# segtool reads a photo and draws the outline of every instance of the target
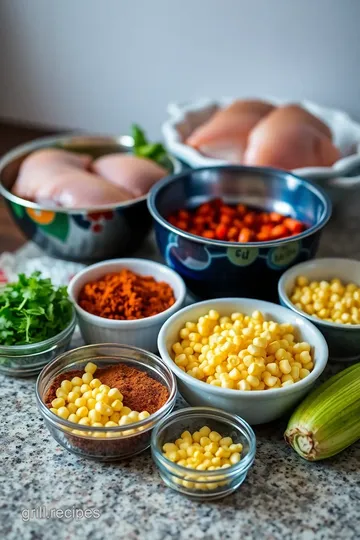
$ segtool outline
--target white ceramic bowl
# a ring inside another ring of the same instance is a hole
[[[101,262],[90,266],[81,271],[73,277],[68,287],[69,295],[75,306],[79,325],[84,340],[86,344],[107,343],[118,343],[135,346],[153,352],[157,350],[157,338],[160,328],[167,319],[183,306],[185,300],[186,288],[182,279],[176,272],[161,264],[143,259],[125,258]],[[93,280],[99,279],[107,273],[120,271],[123,267],[144,276],[151,276],[158,281],[164,281],[172,287],[176,301],[170,308],[154,316],[136,320],[111,320],[91,314],[80,307],[77,302],[79,294],[85,284]]]
[[[314,325],[302,317],[288,309],[275,304],[259,300],[236,298],[226,298],[203,301],[184,308],[169,319],[160,330],[158,341],[158,349],[163,360],[172,370],[177,378],[179,390],[188,403],[193,406],[208,406],[215,407],[240,416],[252,425],[269,422],[281,416],[290,409],[307,394],[325,368],[328,357],[328,348],[324,338]],[[207,313],[211,308],[215,309],[223,316],[236,312],[250,314],[256,310],[261,311],[267,319],[281,323],[288,322],[298,328],[298,337],[302,340],[309,342],[313,349],[315,367],[308,377],[288,387],[262,391],[244,391],[220,388],[198,380],[178,368],[171,357],[171,347],[178,339],[178,333],[187,321],[195,321],[201,316]]]
[[[346,325],[324,321],[315,318],[299,309],[291,302],[289,297],[294,286],[297,277],[301,275],[306,277],[311,281],[330,280],[337,277],[346,283],[352,282],[360,286],[360,261],[340,258],[321,258],[295,265],[284,273],[279,281],[278,288],[280,302],[294,312],[306,318],[318,327],[324,336],[329,346],[329,358],[335,361],[348,362],[355,361],[360,358],[360,325]]]
[[[306,100],[298,103],[304,108],[327,124],[332,132],[335,145],[339,148],[342,157],[331,167],[311,167],[301,168],[291,171],[296,175],[312,180],[328,191],[334,201],[338,201],[345,196],[350,194],[360,186],[360,123],[353,120],[343,111],[321,106]],[[208,120],[219,108],[229,105],[235,98],[224,97],[217,100],[207,98],[181,103],[171,103],[168,107],[168,119],[163,123],[162,130],[167,148],[173,155],[194,168],[222,165],[227,162],[203,155],[195,149],[190,147],[183,142],[196,128]],[[277,105],[294,102],[294,100],[288,100],[265,96],[259,97]]]

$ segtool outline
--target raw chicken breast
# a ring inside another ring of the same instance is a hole
[[[94,161],[92,167],[94,172],[103,176],[106,180],[119,187],[127,190],[135,197],[139,197],[145,195],[153,185],[167,174],[167,170],[163,168],[151,160],[127,154],[116,153],[118,154],[111,154],[101,157]]]
[[[13,188],[15,194],[25,199],[50,206],[60,206],[68,208],[81,208],[120,203],[133,197],[129,192],[108,182],[103,178],[86,170],[91,162],[91,157],[59,150],[48,149],[35,152],[25,159],[20,169],[19,175]]]
[[[340,158],[340,152],[332,143],[330,130],[323,122],[300,107],[292,105],[277,108],[257,124],[251,132],[244,158],[244,165],[270,166],[288,170],[305,167],[318,166],[330,166]]]
[[[36,193],[36,202],[44,204],[51,202],[63,207],[70,208],[85,208],[90,206],[95,207],[103,205],[120,203],[132,198],[132,195],[127,191],[108,182],[103,178],[97,175],[84,171],[71,170],[70,167],[67,171],[63,171],[58,175],[54,175],[50,181],[44,181],[42,185],[38,189]]]
[[[200,126],[187,138],[186,143],[198,150],[205,155],[211,157],[228,161],[234,163],[241,163],[243,159],[249,133],[258,122],[274,108],[271,104],[262,101],[248,100],[238,100],[228,107],[221,110],[214,114],[207,122]]]
[[[12,190],[14,194],[25,199],[34,201],[37,200],[37,191],[42,187],[45,182],[53,182],[52,178],[70,169],[74,172],[88,169],[92,160],[91,156],[83,154],[78,154],[59,149],[52,149],[51,148],[36,151],[31,154],[25,159],[20,168],[18,176]]]

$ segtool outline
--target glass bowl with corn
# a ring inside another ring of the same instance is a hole
[[[249,425],[241,418],[233,414],[210,407],[194,407],[179,410],[171,414],[157,425],[153,431],[151,442],[152,456],[159,470],[160,475],[168,487],[193,498],[210,500],[226,496],[236,490],[244,481],[255,458],[256,444],[255,434]]]
[[[157,423],[171,412],[175,404],[177,389],[175,377],[157,356],[144,350],[129,346],[114,344],[101,344],[80,347],[63,354],[46,366],[39,375],[36,386],[36,400],[41,415],[54,439],[67,450],[81,457],[105,461],[113,461],[134,456],[149,447],[152,430]],[[143,372],[163,386],[167,391],[167,399],[161,407],[150,415],[147,411],[133,411],[122,402],[123,397],[119,390],[102,385],[96,374],[103,368],[108,368],[119,364]],[[67,377],[59,384],[55,383],[69,373],[82,372],[82,377]],[[49,405],[49,391],[56,385],[56,396]],[[81,381],[86,388],[80,386]],[[90,392],[93,396],[86,396]]]
[[[321,258],[296,265],[285,272],[279,281],[278,291],[281,304],[315,324],[325,337],[329,347],[329,355],[331,360],[346,362],[357,361],[360,357],[360,261],[341,258]]]
[[[177,378],[179,390],[188,403],[194,406],[212,406],[240,416],[252,425],[271,421],[279,417],[294,406],[312,387],[326,366],[328,355],[327,343],[320,331],[309,321],[288,309],[265,301],[243,298],[225,298],[205,301],[184,308],[171,317],[163,326],[158,336],[158,349],[165,364],[173,371]]]

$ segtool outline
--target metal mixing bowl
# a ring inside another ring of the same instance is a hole
[[[183,278],[191,292],[198,298],[208,298],[232,296],[247,297],[273,301],[277,301],[277,282],[284,270],[298,262],[314,258],[322,230],[331,217],[331,202],[325,192],[310,182],[283,171],[269,168],[256,168],[237,166],[219,166],[191,170],[163,179],[151,189],[148,200],[148,207],[155,221],[155,229],[158,246],[168,265],[176,270]],[[243,203],[249,206],[292,216],[304,222],[308,226],[307,230],[298,235],[274,241],[241,243],[211,240],[185,232],[170,224],[167,220],[169,214],[181,208],[190,208],[220,196],[228,204]]]
[[[120,204],[80,209],[66,209],[43,206],[20,198],[11,193],[11,189],[16,179],[21,164],[28,155],[37,150],[50,147],[60,148],[75,152],[86,153],[95,158],[111,153],[130,153],[133,145],[133,139],[129,136],[112,137],[81,134],[82,135],[63,135],[38,139],[13,149],[0,160],[0,191],[17,225],[28,238],[36,243],[50,255],[70,260],[88,262],[127,255],[139,248],[151,228],[151,219],[146,204],[147,195]],[[174,172],[181,170],[178,161],[169,156],[169,167]]]

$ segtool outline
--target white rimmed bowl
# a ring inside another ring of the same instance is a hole
[[[159,330],[166,320],[183,306],[186,294],[186,288],[182,279],[176,272],[161,264],[143,259],[127,258],[106,261],[89,266],[77,274],[71,281],[68,287],[69,295],[74,304],[80,329],[84,340],[86,344],[105,343],[118,343],[135,346],[153,352],[157,350],[157,338]],[[175,303],[168,309],[154,316],[136,320],[111,320],[91,314],[80,307],[77,302],[80,292],[86,283],[100,278],[108,273],[120,271],[125,268],[144,276],[152,276],[155,280],[167,282],[174,290]]]
[[[331,359],[335,361],[348,362],[355,361],[360,358],[360,325],[348,325],[324,321],[315,318],[299,309],[291,302],[290,298],[291,292],[295,284],[296,278],[301,275],[306,277],[311,281],[330,280],[337,277],[346,283],[352,282],[360,286],[360,261],[350,259],[338,258],[321,258],[302,263],[294,266],[285,272],[279,281],[278,287],[278,291],[281,304],[310,321],[322,332],[329,346],[329,355]]]
[[[333,201],[337,202],[346,197],[360,187],[360,124],[352,119],[344,111],[325,107],[306,100],[297,103],[328,125],[333,135],[333,139],[341,154],[341,158],[331,167],[311,167],[301,168],[291,171],[297,175],[312,180],[321,187],[327,190]],[[207,98],[181,103],[171,103],[168,107],[168,119],[164,122],[162,129],[166,145],[170,152],[185,163],[194,168],[223,165],[227,162],[206,156],[185,144],[184,140],[199,126],[208,120],[219,108],[229,105],[235,99],[230,97],[224,97],[216,100]],[[295,102],[292,100],[263,96],[259,98],[277,105]]]
[[[179,390],[188,403],[194,406],[208,406],[215,407],[240,416],[252,425],[269,422],[278,418],[295,406],[311,389],[327,364],[328,356],[328,348],[325,340],[320,331],[309,321],[288,309],[265,301],[241,298],[225,298],[200,302],[184,308],[169,319],[160,330],[158,341],[158,349],[163,360],[176,376]],[[307,342],[311,345],[314,358],[314,367],[311,373],[305,378],[288,387],[274,389],[263,391],[242,391],[216,387],[198,380],[184,372],[176,365],[171,356],[171,347],[178,339],[178,333],[187,321],[195,321],[201,316],[207,313],[211,309],[216,309],[222,317],[236,311],[249,315],[256,310],[261,311],[267,320],[273,320],[280,323],[287,322],[292,324],[297,330],[297,338]]]

